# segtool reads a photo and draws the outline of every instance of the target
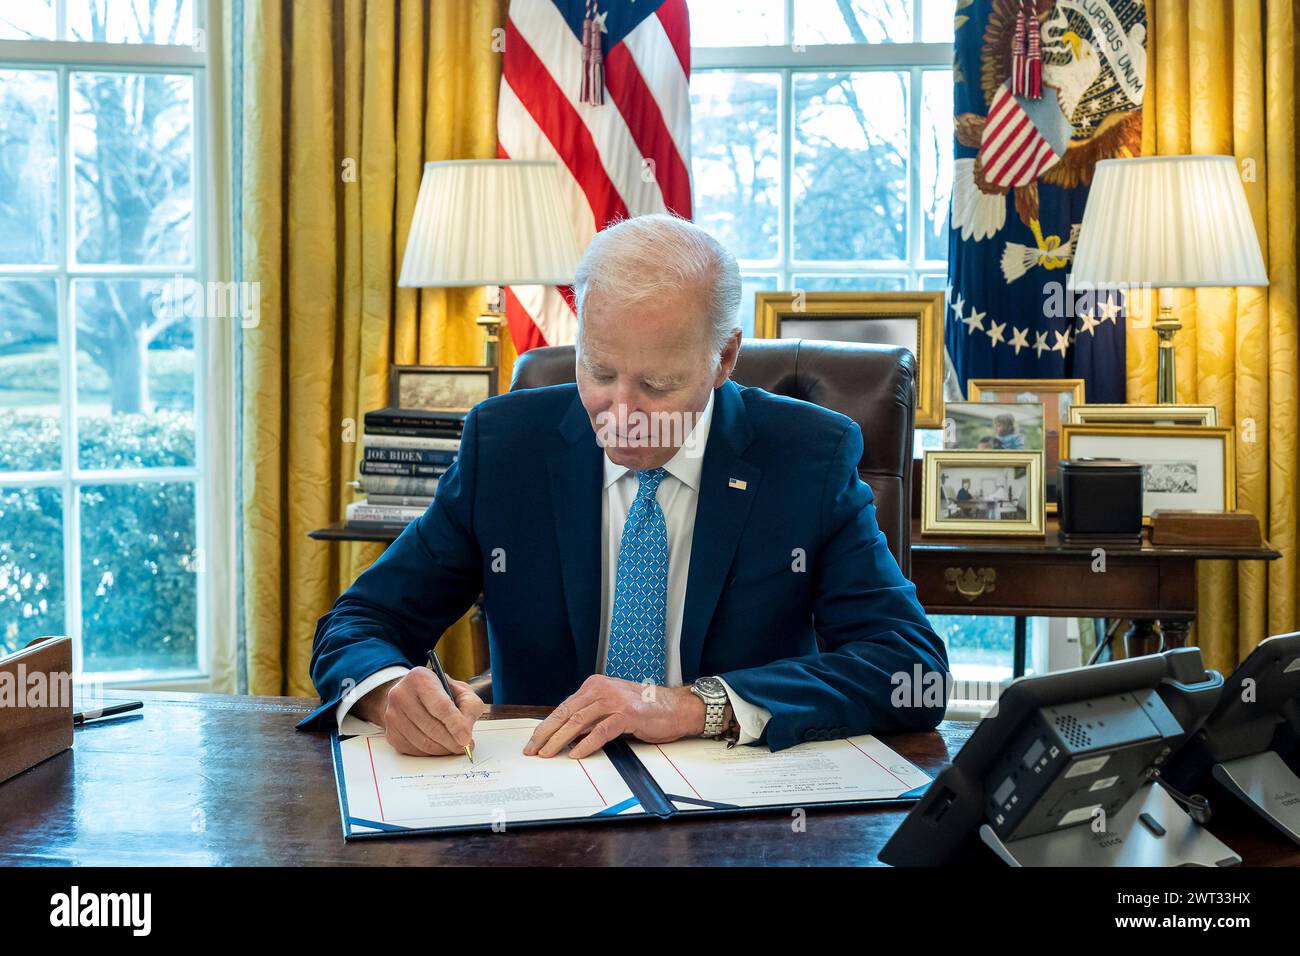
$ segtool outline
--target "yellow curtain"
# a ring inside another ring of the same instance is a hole
[[[243,279],[260,283],[261,322],[243,336],[243,472],[245,609],[250,692],[313,696],[308,668],[314,625],[338,595],[382,550],[380,546],[308,540],[308,531],[340,520],[353,492],[364,411],[386,405],[388,364],[478,364],[482,357],[482,336],[473,320],[484,306],[482,290],[398,290],[396,284],[424,161],[496,156],[496,92],[500,74],[498,30],[504,23],[505,0],[259,0],[244,6]],[[475,660],[464,620],[446,634],[439,648],[450,672],[465,677],[486,662]],[[503,382],[508,382],[513,353],[504,335]]]
[[[1235,425],[1238,506],[1256,514],[1266,537],[1283,556],[1273,563],[1201,562],[1198,571],[1198,620],[1194,634],[1208,665],[1227,673],[1264,637],[1298,627],[1296,600],[1297,378],[1295,0],[1148,0],[1148,67],[1143,119],[1143,155],[1224,154],[1236,157],[1270,277],[1269,288],[1187,290],[1179,295],[1176,311],[1184,328],[1176,336],[1177,389],[1179,402],[1216,404],[1222,424]],[[1153,302],[1136,308],[1128,341],[1128,401],[1138,403],[1154,402],[1156,383],[1156,335],[1148,328]]]

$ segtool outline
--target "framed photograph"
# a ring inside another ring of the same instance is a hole
[[[391,407],[440,411],[468,411],[473,405],[497,394],[497,369],[487,366],[412,366],[390,365],[389,402]]]
[[[1227,510],[1236,508],[1233,430],[1225,426],[1158,426],[1115,424],[1065,424],[1062,429],[1062,458],[1119,458],[1137,462],[1143,466],[1143,515],[1145,523],[1156,508]]]
[[[802,338],[907,347],[917,359],[917,375],[915,428],[942,428],[942,386],[944,370],[944,293],[938,292],[757,292],[755,300],[755,338]]]
[[[944,449],[1039,451],[1044,450],[1044,409],[1042,403],[946,402],[944,411],[943,444]]]
[[[1114,423],[1140,425],[1191,425],[1218,426],[1217,406],[1211,405],[1169,405],[1087,404],[1070,405],[1068,424]]]
[[[1045,532],[1043,470],[1043,451],[929,450],[925,452],[922,486],[922,534],[954,536],[996,536],[1043,537]]]
[[[1044,483],[1048,514],[1055,514],[1057,510],[1058,488],[1058,464],[1063,456],[1059,449],[1061,426],[1067,422],[1070,408],[1085,401],[1085,384],[1083,379],[970,379],[967,384],[968,398],[973,401],[1000,403],[1041,402],[1044,410]]]

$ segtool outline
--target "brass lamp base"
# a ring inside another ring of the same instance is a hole
[[[500,329],[505,317],[503,313],[488,312],[481,315],[476,319],[476,324],[485,332],[483,366],[495,368],[499,367],[500,357]]]
[[[495,370],[498,377],[500,372],[500,329],[505,320],[504,307],[504,289],[500,286],[488,286],[487,291],[486,311],[476,319],[476,324],[485,332],[483,365]]]
[[[1158,336],[1157,395],[1156,399],[1158,404],[1173,404],[1177,403],[1176,392],[1174,336],[1182,326],[1173,313],[1172,300],[1172,290],[1162,288],[1159,292],[1159,317],[1153,327]]]

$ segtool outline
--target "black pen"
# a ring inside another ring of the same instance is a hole
[[[142,708],[142,701],[132,701],[113,705],[97,710],[73,713],[73,725],[78,726],[97,719],[114,716],[130,711]]]
[[[428,666],[436,675],[449,699],[454,700],[447,676],[436,654],[435,650],[431,648],[428,654]],[[473,759],[470,747],[466,744],[465,753],[472,765]]]

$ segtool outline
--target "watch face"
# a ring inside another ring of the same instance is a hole
[[[726,692],[722,683],[717,677],[702,677],[696,681],[696,686],[706,697],[721,697],[725,698]]]

